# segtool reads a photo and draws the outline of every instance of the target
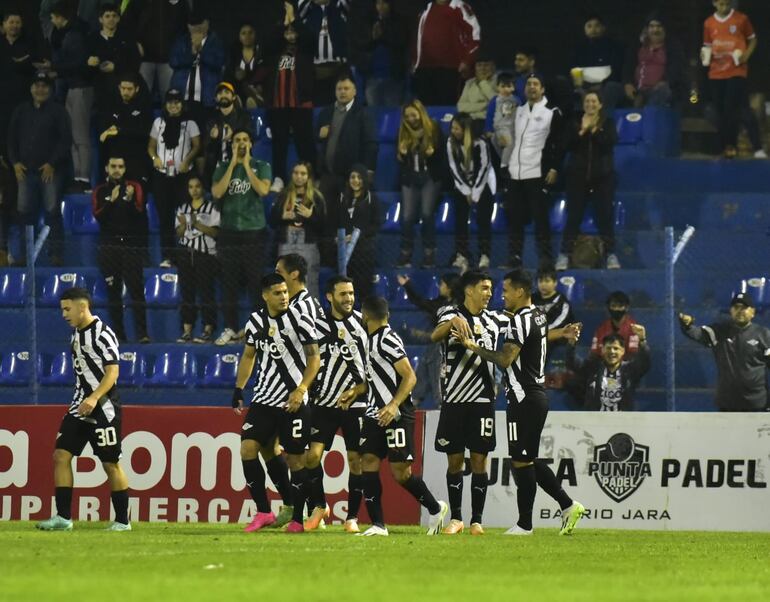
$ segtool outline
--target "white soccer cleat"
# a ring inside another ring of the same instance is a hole
[[[387,528],[375,525],[371,525],[368,529],[361,533],[357,533],[354,535],[359,536],[367,537],[372,536],[388,536],[389,534]]]
[[[518,525],[514,526],[503,533],[503,535],[522,536],[529,536],[533,535],[533,530],[527,530],[522,528]]]
[[[108,531],[133,531],[130,523],[126,524],[115,521],[108,527],[105,529]]]
[[[440,508],[438,512],[429,516],[429,528],[426,534],[430,536],[439,534],[444,524],[444,520],[449,510],[447,503],[443,501],[438,501]]]

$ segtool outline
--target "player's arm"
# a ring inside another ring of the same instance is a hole
[[[547,338],[548,342],[554,342],[563,339],[572,345],[576,343],[580,336],[583,324],[578,322],[565,325],[565,327],[549,329],[548,331]]]
[[[440,342],[446,340],[453,330],[456,330],[465,336],[470,338],[471,334],[470,327],[465,319],[460,316],[455,316],[447,321],[441,323],[435,328],[431,334],[431,342]]]
[[[408,358],[404,357],[393,364],[394,368],[401,378],[399,386],[391,401],[378,411],[378,422],[380,426],[386,426],[392,422],[399,414],[399,408],[410,394],[417,382],[416,376]]]
[[[365,381],[342,392],[338,400],[336,405],[342,409],[347,410],[357,398],[366,393],[368,389],[368,383]]]
[[[104,376],[95,390],[81,402],[78,408],[78,414],[82,416],[86,416],[90,415],[101,398],[109,392],[116,383],[119,375],[119,364],[107,364],[104,368]]]
[[[471,337],[465,336],[457,330],[453,330],[452,333],[464,347],[477,355],[486,361],[492,362],[501,369],[506,369],[518,358],[521,348],[513,343],[506,342],[500,351],[487,349],[478,345]]]
[[[287,401],[287,411],[292,413],[297,411],[300,407],[308,390],[309,386],[313,383],[320,369],[320,357],[318,343],[313,343],[302,346],[306,357],[306,366],[304,371],[302,380],[295,390],[291,392]]]
[[[246,344],[244,348],[243,352],[239,361],[235,386],[232,399],[232,406],[236,414],[240,414],[244,406],[243,393],[243,389],[246,385],[253,371],[255,363],[256,351],[256,347]]]

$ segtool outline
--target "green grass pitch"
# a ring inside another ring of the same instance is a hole
[[[503,537],[500,530],[489,530],[485,536],[427,537],[418,527],[392,527],[390,538],[364,538],[347,535],[334,525],[324,532],[290,535],[271,530],[245,535],[239,525],[134,523],[135,531],[124,533],[104,532],[105,523],[77,523],[73,532],[43,533],[30,522],[0,522],[0,600],[7,602],[19,600],[83,602],[93,600],[112,602],[159,600],[166,602],[206,600],[293,601],[369,601],[409,602],[469,600],[473,602],[512,601],[596,601],[600,600],[721,601],[770,600],[770,534],[732,533],[612,531],[579,529],[570,537],[559,537],[555,529],[539,529],[533,537]]]

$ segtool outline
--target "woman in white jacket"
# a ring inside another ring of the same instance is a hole
[[[487,142],[483,138],[474,136],[471,117],[466,113],[458,113],[453,118],[447,144],[447,156],[454,189],[452,195],[454,200],[456,217],[455,224],[455,258],[452,265],[464,272],[471,264],[469,243],[468,220],[471,209],[476,206],[476,216],[478,231],[479,260],[477,265],[482,270],[490,267],[491,245],[491,221],[494,195],[496,191],[496,178]]]

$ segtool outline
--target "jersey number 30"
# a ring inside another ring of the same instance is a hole
[[[97,446],[101,447],[108,446],[116,445],[117,441],[117,435],[116,431],[114,427],[109,427],[105,428],[99,428],[94,431],[97,437]]]

